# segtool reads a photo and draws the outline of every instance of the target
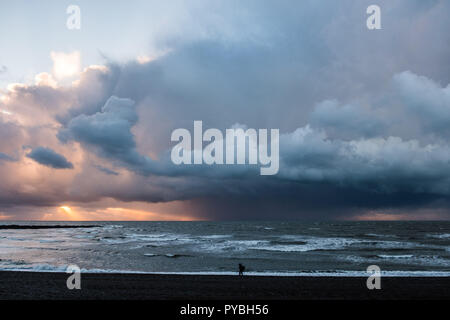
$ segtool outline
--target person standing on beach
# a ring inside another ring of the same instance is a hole
[[[245,266],[239,263],[239,275],[242,276],[244,275],[245,267]]]

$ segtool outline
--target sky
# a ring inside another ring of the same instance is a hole
[[[26,1],[17,0],[0,2],[0,220],[269,220],[273,219],[344,220],[450,220],[450,51],[450,2],[445,0],[277,1],[137,1]],[[272,176],[261,176],[255,166],[212,165],[176,166],[171,161],[171,133],[178,128],[193,129],[194,120],[202,120],[204,127],[222,130],[233,127],[279,129],[279,172]],[[381,29],[369,30],[366,25],[368,5],[377,4],[381,10]],[[80,10],[80,29],[69,29],[67,7],[77,5]]]

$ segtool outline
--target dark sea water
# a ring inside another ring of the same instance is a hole
[[[450,222],[320,222],[314,223],[292,222],[90,222],[5,222],[1,224],[99,225],[94,228],[22,230],[0,230],[0,270],[49,271],[64,271],[68,265],[76,264],[85,272],[195,273],[227,274],[236,272],[238,263],[244,264],[250,274],[307,275],[366,275],[367,266],[375,264],[380,267],[384,275],[427,275],[450,276]]]

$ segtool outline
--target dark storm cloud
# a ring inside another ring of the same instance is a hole
[[[43,165],[57,169],[73,169],[73,164],[68,161],[65,157],[57,153],[51,149],[43,147],[35,147],[31,152],[27,154],[27,158],[28,157]]]
[[[389,194],[368,192],[357,188],[346,188],[334,186],[327,184],[291,184],[282,186],[283,193],[272,190],[264,194],[231,195],[212,196],[188,201],[187,206],[190,212],[194,212],[203,219],[232,220],[240,220],[245,219],[254,220],[271,220],[276,219],[285,220],[302,218],[303,219],[317,220],[335,218],[343,218],[360,214],[361,212],[383,210],[395,208],[402,208],[396,213],[412,213],[418,208],[447,209],[450,204],[450,197],[444,198],[430,194],[394,193]]]
[[[91,146],[98,147],[104,156],[114,158],[119,157],[124,158],[133,158],[135,151],[135,144],[133,136],[129,130],[137,121],[137,116],[133,108],[134,102],[128,99],[120,99],[112,96],[103,107],[101,111],[91,115],[87,115],[83,114],[70,120],[65,129],[59,132],[58,138],[64,142],[74,139]]]

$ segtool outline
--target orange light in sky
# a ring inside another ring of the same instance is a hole
[[[54,221],[58,220],[63,221],[123,221],[127,220],[136,221],[186,221],[199,220],[194,217],[184,215],[155,212],[144,210],[116,207],[110,207],[99,209],[88,210],[78,207],[70,207],[66,205],[58,207],[55,211],[44,214],[41,220]]]
[[[60,209],[61,209],[68,214],[71,214],[72,212],[71,208],[67,206],[61,206]]]
[[[44,217],[44,220],[53,220],[51,219],[58,220],[78,220],[82,219],[79,214],[70,207],[68,206],[60,206],[58,212],[63,214],[56,214],[45,215],[48,217]]]

